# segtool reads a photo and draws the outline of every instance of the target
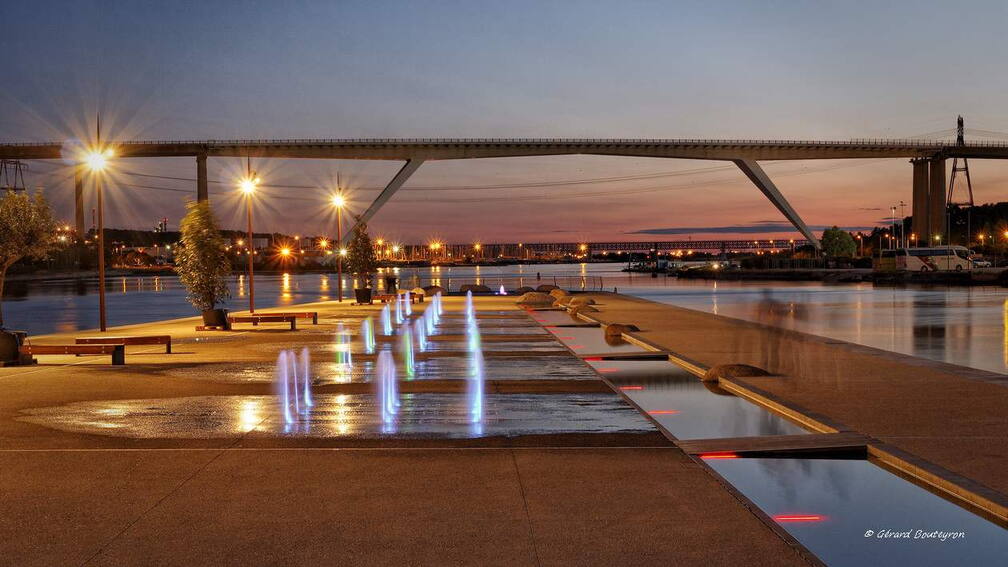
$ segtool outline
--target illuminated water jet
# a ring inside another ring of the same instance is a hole
[[[383,433],[395,433],[395,416],[398,411],[399,404],[398,400],[395,363],[391,353],[387,350],[383,350],[379,355],[376,367],[377,383],[377,403],[381,417]]]
[[[349,369],[352,365],[351,343],[350,334],[346,331],[342,322],[337,324],[335,349],[336,351],[336,361],[343,369]],[[362,323],[362,334],[363,328],[364,323]]]
[[[403,298],[404,312],[406,316],[412,315],[411,298],[410,291],[406,290],[403,294]]]
[[[365,352],[368,354],[373,354],[375,349],[375,342],[374,327],[372,318],[369,316],[362,321],[361,326],[361,336],[363,340]]]
[[[396,325],[401,325],[403,322],[403,314],[402,305],[401,301],[397,298],[395,302],[395,319]]]
[[[385,304],[382,309],[380,317],[380,321],[382,325],[382,331],[385,336],[392,336],[392,328],[390,312],[390,308],[389,304]]]
[[[407,379],[412,379],[415,375],[415,359],[414,355],[412,333],[409,324],[405,324],[400,328],[401,344],[404,368],[407,375]]]
[[[413,322],[414,332],[416,338],[417,350],[422,353],[427,350],[426,325],[423,318],[418,318]]]

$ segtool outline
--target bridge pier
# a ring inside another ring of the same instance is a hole
[[[407,161],[396,175],[382,191],[371,205],[360,215],[356,218],[356,222],[343,235],[342,242],[348,242],[358,224],[363,223],[367,223],[380,209],[402,186],[417,169],[421,166],[424,161],[423,159],[415,158]]]
[[[946,198],[946,170],[944,157],[935,157],[930,162],[929,183],[930,187],[929,206],[929,227],[930,231],[928,244],[932,245],[939,241],[947,244],[946,229],[946,211],[947,205]]]
[[[197,168],[197,202],[209,202],[208,192],[207,167],[207,154],[199,154],[196,156]]]
[[[925,158],[916,158],[911,160],[913,171],[912,225],[912,230],[916,238],[909,241],[911,247],[919,242],[927,243],[930,239],[930,224],[929,207],[930,201],[929,160]]]
[[[793,226],[797,228],[816,249],[821,249],[821,244],[819,240],[812,232],[798,214],[780,192],[773,182],[755,160],[740,160],[733,160],[736,165],[757,187],[785,217]]]

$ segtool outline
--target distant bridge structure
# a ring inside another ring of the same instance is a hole
[[[863,159],[868,158],[909,158],[913,166],[913,225],[919,241],[926,242],[945,234],[946,185],[945,162],[951,158],[988,159],[1008,159],[1008,142],[947,143],[930,140],[897,140],[873,139],[838,141],[677,139],[455,138],[415,138],[411,139],[346,139],[115,141],[106,143],[120,158],[195,157],[197,169],[196,195],[199,200],[209,200],[206,161],[211,157],[394,160],[406,162],[366,210],[358,218],[365,223],[397,192],[425,161],[563,155],[596,155],[731,161],[735,164],[781,213],[809,242],[818,247],[818,240],[759,164],[763,160]],[[64,143],[0,143],[0,159],[17,160],[64,159]],[[78,202],[83,189],[82,176],[76,175]]]

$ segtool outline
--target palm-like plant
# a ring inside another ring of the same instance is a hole
[[[367,232],[367,224],[360,221],[354,228],[352,238],[347,251],[347,266],[348,270],[364,280],[367,288],[371,287],[373,274],[377,271],[378,266],[372,242]]]
[[[231,296],[226,280],[231,275],[231,266],[225,250],[226,241],[220,232],[218,224],[208,202],[188,202],[187,213],[180,223],[181,245],[175,254],[176,270],[182,283],[188,291],[188,300],[196,309],[204,312],[212,310]]]

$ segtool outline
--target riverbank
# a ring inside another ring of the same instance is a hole
[[[1003,268],[980,269],[960,272],[882,272],[866,269],[726,269],[709,267],[688,269],[676,272],[676,277],[684,279],[703,279],[729,281],[820,281],[828,283],[848,283],[871,282],[887,284],[955,285],[959,286],[980,285],[995,285],[1008,286],[1008,272]]]

